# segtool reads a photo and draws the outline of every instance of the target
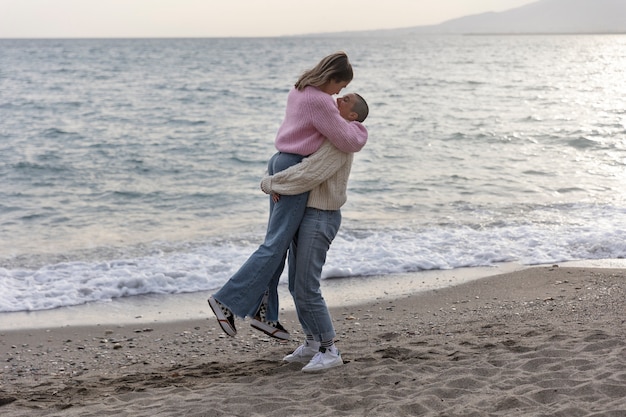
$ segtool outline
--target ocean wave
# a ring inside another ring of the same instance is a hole
[[[60,164],[50,164],[33,162],[25,161],[21,161],[12,165],[13,169],[19,172],[20,171],[30,172],[31,171],[45,171],[51,173],[58,173],[70,171],[71,169],[68,167],[59,163]],[[40,158],[43,160],[51,160],[54,158]]]
[[[501,263],[516,262],[527,265],[545,264],[585,259],[626,259],[626,227],[616,227],[614,222],[607,221],[595,227],[544,223],[530,224],[513,224],[500,221],[474,227],[454,225],[431,227],[372,230],[344,227],[331,247],[322,278],[353,277],[404,273],[428,270],[446,270],[468,267],[493,266]],[[48,264],[32,269],[16,266],[0,268],[0,279],[3,289],[0,299],[0,312],[39,310],[146,294],[170,294],[213,290],[222,286],[256,248],[255,243],[237,238],[216,240],[202,244],[183,245],[165,250],[148,249],[148,253],[132,257],[103,260],[67,261]],[[287,279],[283,273],[282,284]]]

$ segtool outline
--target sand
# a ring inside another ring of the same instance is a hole
[[[213,317],[138,325],[50,326],[46,328],[5,330],[0,332],[0,416],[354,416],[564,416],[626,416],[626,269],[552,267],[530,268],[420,293],[331,308],[338,334],[337,342],[346,365],[318,374],[300,373],[302,365],[283,363],[280,359],[299,345],[301,337],[293,311],[283,311],[281,321],[292,333],[294,340],[281,343],[251,329],[248,322],[239,320],[237,338],[223,336]]]

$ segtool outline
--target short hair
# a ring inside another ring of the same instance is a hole
[[[295,84],[296,89],[301,90],[310,85],[315,87],[319,87],[332,80],[339,82],[345,81],[350,82],[353,78],[353,71],[346,52],[337,52],[324,58],[312,69],[305,71]]]
[[[356,120],[361,123],[365,121],[369,113],[369,108],[367,103],[361,95],[354,93],[356,99],[354,105],[353,103],[352,111],[358,114],[358,116]]]

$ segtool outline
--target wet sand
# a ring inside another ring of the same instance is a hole
[[[401,288],[371,300],[331,304],[338,336],[336,341],[346,365],[318,374],[302,374],[300,364],[282,363],[282,357],[297,347],[301,339],[294,311],[286,306],[280,320],[291,332],[294,340],[281,343],[251,329],[248,321],[239,320],[237,338],[225,337],[205,305],[189,316],[175,321],[148,318],[84,325],[69,325],[61,319],[42,327],[0,329],[0,415],[5,416],[314,416],[626,416],[626,270],[621,268],[553,267],[529,268],[404,295]],[[343,283],[345,294],[351,287]]]

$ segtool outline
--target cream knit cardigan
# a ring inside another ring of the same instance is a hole
[[[310,190],[307,206],[323,210],[338,210],[347,201],[347,185],[353,159],[353,154],[340,151],[329,141],[325,141],[317,152],[303,159],[301,163],[292,166],[271,176],[267,175],[261,180],[261,189],[267,194],[274,193],[286,195],[296,195]]]

